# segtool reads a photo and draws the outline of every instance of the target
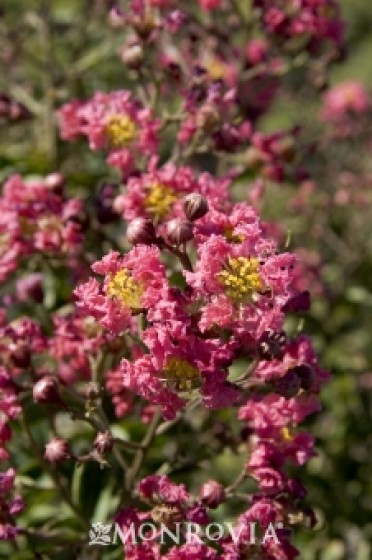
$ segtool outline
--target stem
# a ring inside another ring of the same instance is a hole
[[[153,441],[156,436],[156,431],[158,426],[161,419],[161,410],[158,406],[155,412],[148,427],[146,434],[141,443],[141,448],[137,452],[135,456],[132,464],[130,468],[126,473],[125,482],[123,490],[123,498],[125,497],[125,493],[132,490],[134,483],[149,449]]]

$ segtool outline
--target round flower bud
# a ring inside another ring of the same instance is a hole
[[[112,449],[114,441],[112,435],[107,431],[105,432],[99,432],[96,437],[94,441],[94,448],[102,455],[103,455],[107,452],[108,452]]]
[[[212,132],[216,127],[216,126],[220,124],[221,119],[217,107],[211,105],[205,104],[207,105],[202,106],[198,112],[196,116],[196,121],[197,127],[207,132]]]
[[[31,359],[31,353],[29,345],[25,342],[17,341],[17,343],[13,343],[9,344],[10,356],[14,366],[21,368],[26,368],[30,365]]]
[[[100,394],[100,389],[98,383],[91,381],[84,387],[83,392],[84,396],[90,401],[98,399],[98,398]]]
[[[57,172],[53,172],[55,173],[48,174],[45,179],[45,184],[50,190],[61,192],[61,190],[64,184],[65,180],[62,174]]]
[[[189,241],[193,238],[193,227],[192,223],[179,219],[173,219],[166,224],[166,237],[169,242],[174,245],[180,245]]]
[[[32,273],[25,277],[19,279],[16,283],[16,291],[17,297],[19,301],[27,301],[32,300],[39,303],[43,301],[44,297],[43,282],[43,278],[41,274],[37,273]]]
[[[245,153],[245,162],[247,166],[249,169],[258,170],[262,167],[265,161],[264,157],[260,151],[257,148],[253,147],[249,147]]]
[[[199,494],[200,498],[203,504],[208,507],[212,509],[216,508],[225,501],[225,491],[223,486],[219,483],[213,480],[209,480],[200,487]]]
[[[134,245],[139,244],[151,245],[152,244],[157,244],[157,238],[153,222],[150,219],[138,217],[131,221],[127,229],[127,238],[130,243]]]
[[[315,372],[312,366],[306,363],[295,366],[295,367],[290,370],[294,372],[298,376],[300,380],[301,388],[307,391],[312,389],[316,380]]]
[[[266,331],[261,337],[258,342],[257,351],[260,358],[266,360],[280,359],[283,357],[285,344],[287,339],[285,331]]]
[[[49,376],[45,376],[36,383],[33,389],[33,397],[35,402],[43,404],[59,404],[62,402],[59,393],[57,380],[53,377]]]
[[[297,395],[301,387],[301,383],[300,379],[296,373],[292,370],[288,370],[288,371],[284,376],[274,380],[273,382],[274,390],[281,395],[288,399],[289,399]]]
[[[201,218],[207,214],[209,210],[207,199],[203,196],[197,193],[193,193],[184,198],[184,211],[186,216],[191,222]]]
[[[124,46],[120,53],[122,61],[131,69],[138,69],[142,65],[144,58],[144,52],[142,47],[138,42],[133,44],[129,44]]]
[[[67,442],[61,438],[55,437],[50,442],[46,444],[45,448],[44,457],[46,460],[52,463],[57,463],[62,462],[70,458],[71,458],[69,447]]]

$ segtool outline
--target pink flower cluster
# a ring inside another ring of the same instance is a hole
[[[282,0],[278,1],[270,0],[255,0],[253,5],[261,10],[261,21],[264,28],[268,33],[273,35],[286,41],[299,36],[303,37],[306,41],[306,45],[310,50],[319,47],[318,40],[329,39],[339,45],[343,39],[344,24],[340,17],[338,4],[333,0]]]
[[[108,155],[108,163],[128,173],[133,169],[137,153],[149,156],[157,152],[159,121],[153,118],[151,109],[141,107],[141,103],[132,98],[131,92],[124,90],[109,93],[97,92],[90,101],[75,100],[63,106],[59,112],[59,118],[62,138],[66,140],[73,140],[80,136],[88,137],[90,149],[95,150],[105,150]]]
[[[60,191],[61,183],[56,174],[52,174],[44,179],[23,180],[20,175],[14,175],[5,182],[0,200],[0,277],[3,281],[16,269],[22,258],[34,253],[56,256],[66,255],[69,259],[81,249],[82,234],[79,219],[82,207],[80,199],[75,198],[65,199]]]

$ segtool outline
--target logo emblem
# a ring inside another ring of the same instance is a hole
[[[113,524],[105,525],[100,522],[92,524],[91,530],[89,532],[89,539],[90,537],[89,545],[99,545],[106,546],[111,543],[111,539],[110,532]]]

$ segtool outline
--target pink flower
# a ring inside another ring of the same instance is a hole
[[[73,101],[63,106],[58,113],[62,139],[73,140],[82,135],[87,137],[91,150],[100,150],[104,149],[109,152],[109,163],[122,168],[124,172],[128,172],[132,166],[132,156],[139,152],[148,155],[155,154],[157,147],[159,122],[153,118],[151,110],[142,107],[138,101],[132,99],[131,92],[124,90],[109,93],[98,92],[88,101]]]
[[[351,80],[339,84],[330,89],[325,95],[322,111],[322,116],[325,121],[332,122],[342,121],[345,118],[353,114],[362,114],[367,112],[370,107],[370,102],[369,95],[364,85],[360,82]]]
[[[184,503],[188,501],[190,497],[184,484],[176,484],[171,481],[164,475],[163,476],[151,475],[141,480],[141,481],[138,485],[138,491],[143,498],[150,501],[155,502],[159,501],[171,504],[174,503]]]
[[[149,247],[138,245],[122,258],[118,252],[111,252],[101,260],[92,265],[93,271],[106,277],[102,286],[94,277],[89,279],[86,283],[79,286],[74,292],[78,300],[77,305],[87,315],[91,315],[105,328],[114,333],[118,333],[131,326],[131,318],[133,313],[138,313],[142,309],[150,309],[162,299],[162,295],[167,286],[164,267],[160,261],[158,248],[154,246]]]
[[[127,220],[132,220],[137,217],[149,217],[156,222],[160,222],[177,217],[184,217],[183,208],[183,198],[188,194],[195,192],[199,193],[206,197],[210,205],[219,207],[225,202],[227,194],[227,188],[230,182],[228,179],[216,179],[206,172],[198,177],[190,167],[177,167],[173,163],[169,163],[158,169],[157,164],[157,159],[152,159],[149,164],[147,172],[137,177],[132,177],[128,180],[125,191],[117,197],[114,203],[114,208]]]

